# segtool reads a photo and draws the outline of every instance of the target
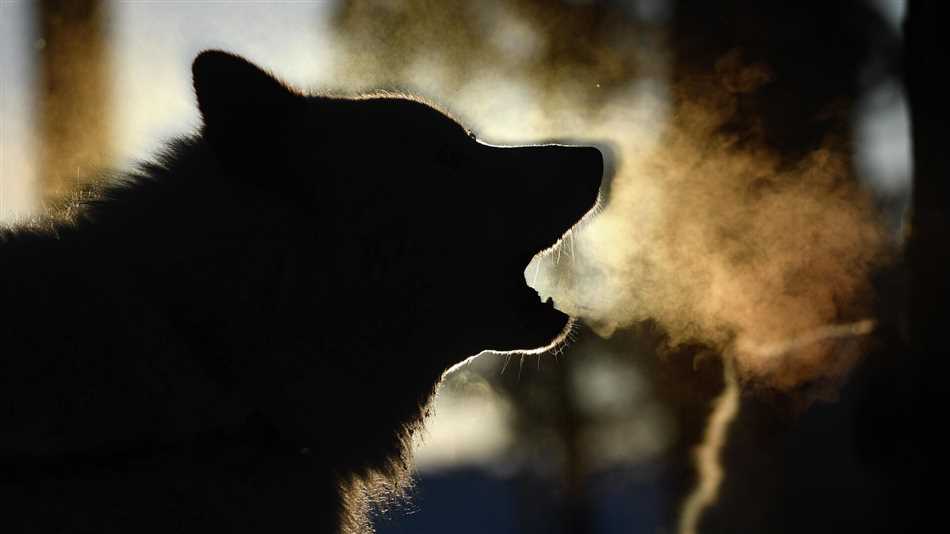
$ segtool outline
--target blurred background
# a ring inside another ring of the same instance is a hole
[[[411,499],[378,512],[377,532],[531,533],[858,532],[913,530],[923,514],[921,474],[927,462],[921,431],[925,367],[944,305],[931,290],[947,262],[939,237],[945,225],[940,149],[919,141],[940,126],[929,112],[937,101],[925,74],[937,60],[934,4],[900,0],[766,2],[645,0],[379,0],[299,1],[1,0],[0,5],[0,222],[13,223],[39,215],[103,168],[121,168],[155,153],[171,137],[193,133],[200,124],[191,86],[190,63],[199,51],[213,47],[239,53],[300,89],[342,95],[385,89],[417,94],[449,110],[488,143],[525,143],[552,140],[597,144],[612,156],[603,210],[525,266],[525,281],[583,320],[574,342],[559,354],[524,359],[488,353],[455,370],[443,385],[415,453],[416,486]]]

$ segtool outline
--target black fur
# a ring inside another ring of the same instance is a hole
[[[365,528],[365,508],[378,491],[397,492],[406,484],[408,443],[443,372],[451,365],[486,348],[506,351],[549,346],[565,328],[567,318],[541,301],[524,283],[523,270],[534,253],[550,244],[594,205],[604,164],[597,149],[552,145],[504,148],[486,146],[444,114],[411,98],[382,96],[347,99],[297,95],[248,62],[221,52],[204,52],[194,62],[195,89],[204,124],[200,134],[172,142],[158,158],[65,206],[70,215],[2,231],[0,238],[0,296],[3,313],[0,369],[0,482],[3,532],[187,532],[211,529],[228,532],[335,532]]]

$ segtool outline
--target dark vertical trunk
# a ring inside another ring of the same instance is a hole
[[[565,462],[563,477],[562,524],[564,534],[590,534],[593,530],[593,512],[590,507],[589,497],[587,493],[587,481],[588,471],[585,459],[585,450],[582,440],[582,432],[587,423],[583,415],[579,411],[577,393],[571,379],[576,372],[576,359],[553,368],[557,374],[558,419],[555,425],[564,444]]]
[[[37,103],[40,155],[40,196],[43,201],[54,201],[109,161],[109,91],[107,43],[105,37],[105,4],[99,0],[43,0],[36,5],[39,20],[40,58]]]
[[[944,71],[945,43],[938,28],[940,2],[910,1],[905,26],[906,36],[905,77],[911,109],[914,173],[914,193],[910,232],[907,252],[911,276],[908,332],[911,344],[921,357],[919,364],[926,368],[935,365],[944,325],[941,319],[947,317],[947,278],[950,271],[946,205],[949,197],[950,161],[947,157],[942,132],[946,127],[947,110],[945,83],[937,81],[937,73]]]
[[[947,355],[944,331],[948,316],[947,303],[949,298],[950,252],[946,206],[949,198],[950,163],[944,147],[947,112],[945,82],[941,81],[946,61],[946,36],[940,31],[942,2],[910,0],[905,24],[905,41],[904,72],[911,113],[914,172],[914,187],[910,231],[907,246],[909,285],[907,317],[907,334],[911,351],[906,360],[907,372],[912,376],[916,396],[912,401],[906,439],[916,460],[910,467],[919,473],[936,471],[930,460],[936,458],[933,435],[924,430],[946,417],[942,408],[946,397],[938,398],[938,390],[943,388]]]

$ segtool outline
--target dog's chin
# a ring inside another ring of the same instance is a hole
[[[513,338],[503,350],[512,351],[544,351],[560,343],[569,331],[572,323],[571,317],[555,308],[554,300],[549,298],[543,303],[535,291],[526,285],[522,285],[510,309],[514,314],[511,321]]]
[[[542,305],[542,309],[536,314],[532,320],[526,322],[524,329],[526,340],[525,346],[518,349],[528,351],[543,351],[551,349],[560,344],[569,332],[573,321],[571,317],[553,307],[553,303]]]

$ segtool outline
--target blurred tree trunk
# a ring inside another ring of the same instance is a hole
[[[591,508],[588,484],[589,467],[586,462],[585,453],[589,454],[585,449],[582,438],[582,430],[593,423],[579,410],[579,398],[571,377],[577,372],[577,356],[569,360],[565,359],[563,364],[555,367],[557,389],[555,392],[557,401],[555,427],[563,443],[565,455],[563,478],[562,522],[563,534],[588,534],[594,531],[594,512]]]
[[[107,41],[105,37],[105,3],[99,0],[42,0],[36,4],[38,20],[38,45],[40,49],[37,104],[40,156],[39,188],[40,200],[50,202],[60,198],[110,160],[110,137],[108,116],[109,92]]]
[[[943,338],[943,318],[947,317],[947,274],[950,270],[947,240],[947,224],[946,203],[950,196],[948,159],[945,152],[946,104],[944,83],[937,80],[935,70],[944,70],[943,62],[945,58],[938,28],[940,2],[912,0],[909,4],[905,27],[906,39],[905,76],[911,110],[914,171],[914,193],[908,249],[911,277],[909,324],[910,343],[924,359],[918,364],[930,367]]]
[[[905,79],[911,112],[911,131],[913,147],[914,185],[910,231],[907,247],[907,256],[910,281],[907,317],[907,331],[911,354],[905,364],[913,379],[916,397],[911,402],[911,417],[906,424],[906,439],[917,457],[915,472],[934,472],[930,461],[936,458],[933,438],[924,430],[945,416],[937,394],[943,388],[946,350],[945,331],[946,327],[950,260],[946,206],[949,198],[950,165],[944,148],[947,123],[945,82],[941,81],[945,61],[946,37],[941,32],[941,2],[910,0],[904,26],[906,43],[904,62]]]

